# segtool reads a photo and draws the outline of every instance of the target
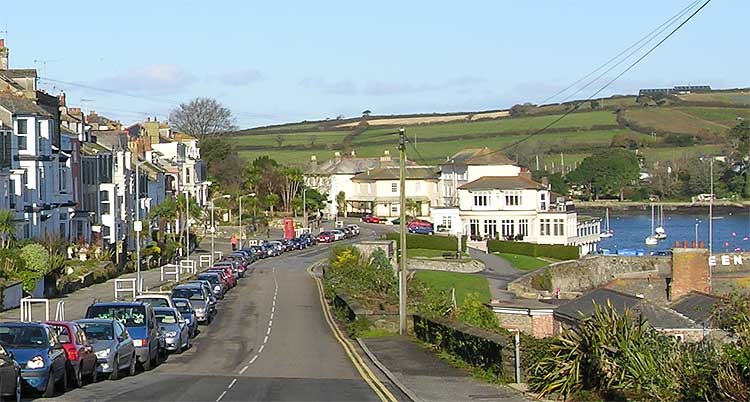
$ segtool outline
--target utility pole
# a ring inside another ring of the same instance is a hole
[[[714,195],[713,172],[713,163],[715,157],[711,156],[710,163],[710,189],[709,212],[709,255],[712,255],[713,251],[713,201]]]
[[[404,335],[406,331],[406,310],[407,268],[406,219],[405,207],[406,201],[406,188],[405,181],[406,159],[405,148],[406,140],[404,127],[399,130],[399,170],[400,192],[399,197],[400,229],[400,253],[399,276],[399,334]]]

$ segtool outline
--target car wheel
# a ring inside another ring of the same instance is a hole
[[[136,362],[137,358],[135,354],[135,352],[131,358],[128,374],[130,376],[134,376],[136,373]]]
[[[159,363],[159,357],[161,352],[157,349],[157,353],[156,354],[152,360],[151,366],[152,368],[157,366]],[[166,353],[163,354],[166,356]]]
[[[72,388],[78,388],[83,386],[82,369],[80,365],[78,369],[78,370],[73,369],[73,377],[71,383],[70,381],[70,386],[72,386]],[[79,363],[82,365],[83,363],[84,362]]]
[[[67,392],[68,388],[68,372],[67,370],[63,370],[63,376],[60,382],[59,383],[59,390],[62,394],[63,393]]]
[[[143,362],[143,367],[144,371],[150,371],[152,368],[152,360],[150,354],[149,355],[146,361]]]
[[[119,368],[120,366],[119,355],[115,355],[115,357],[113,361],[112,371],[108,378],[113,381],[120,379],[119,378]]]
[[[93,370],[90,376],[90,383],[93,383],[91,384],[98,382],[98,363],[95,363],[93,369]]]
[[[15,396],[14,400],[17,402],[21,402],[21,381],[20,372],[16,377]]]
[[[44,390],[42,396],[45,398],[49,398],[54,396],[55,387],[54,386],[54,381],[51,371],[48,376],[48,379]]]

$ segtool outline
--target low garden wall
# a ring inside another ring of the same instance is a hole
[[[659,256],[630,257],[626,256],[589,256],[577,260],[554,263],[545,268],[527,274],[509,283],[506,288],[520,297],[528,297],[547,292],[555,292],[558,288],[561,294],[568,293],[583,292],[600,286],[620,277],[632,274],[662,273],[671,271],[671,258]]]
[[[10,309],[16,308],[20,306],[20,300],[23,296],[23,281],[14,281],[5,283],[3,285],[0,289],[2,301],[2,310],[4,311]]]
[[[442,271],[464,273],[477,273],[482,271],[485,269],[485,265],[480,261],[468,258],[461,260],[456,260],[420,258],[410,258],[408,261],[408,268],[415,270],[423,270]]]
[[[434,345],[439,349],[457,357],[471,365],[491,372],[503,380],[512,381],[515,373],[515,351],[512,339],[503,335],[473,327],[460,323],[437,318],[425,318],[414,314],[413,319],[415,336],[420,340]]]
[[[367,320],[375,328],[382,329],[391,332],[397,332],[399,328],[399,317],[398,312],[391,312],[380,310],[375,311],[368,309],[363,306],[353,298],[342,292],[337,292],[334,296],[333,301],[333,305],[335,309],[341,312],[348,321],[353,322],[360,320]]]

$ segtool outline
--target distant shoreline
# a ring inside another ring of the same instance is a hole
[[[605,209],[609,208],[611,212],[615,212],[619,215],[639,215],[645,213],[650,213],[651,202],[634,202],[628,201],[622,202],[611,200],[604,201],[575,201],[576,211],[584,213],[590,212],[599,215],[603,215]],[[703,202],[699,203],[683,202],[664,202],[653,204],[657,206],[662,205],[665,212],[667,211],[671,214],[708,214],[709,204]],[[744,201],[740,202],[716,200],[713,207],[715,215],[734,214],[750,213],[750,202]]]

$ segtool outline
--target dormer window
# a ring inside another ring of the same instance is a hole
[[[520,191],[506,191],[505,194],[505,202],[506,206],[517,206],[521,205],[522,202],[521,193]]]

